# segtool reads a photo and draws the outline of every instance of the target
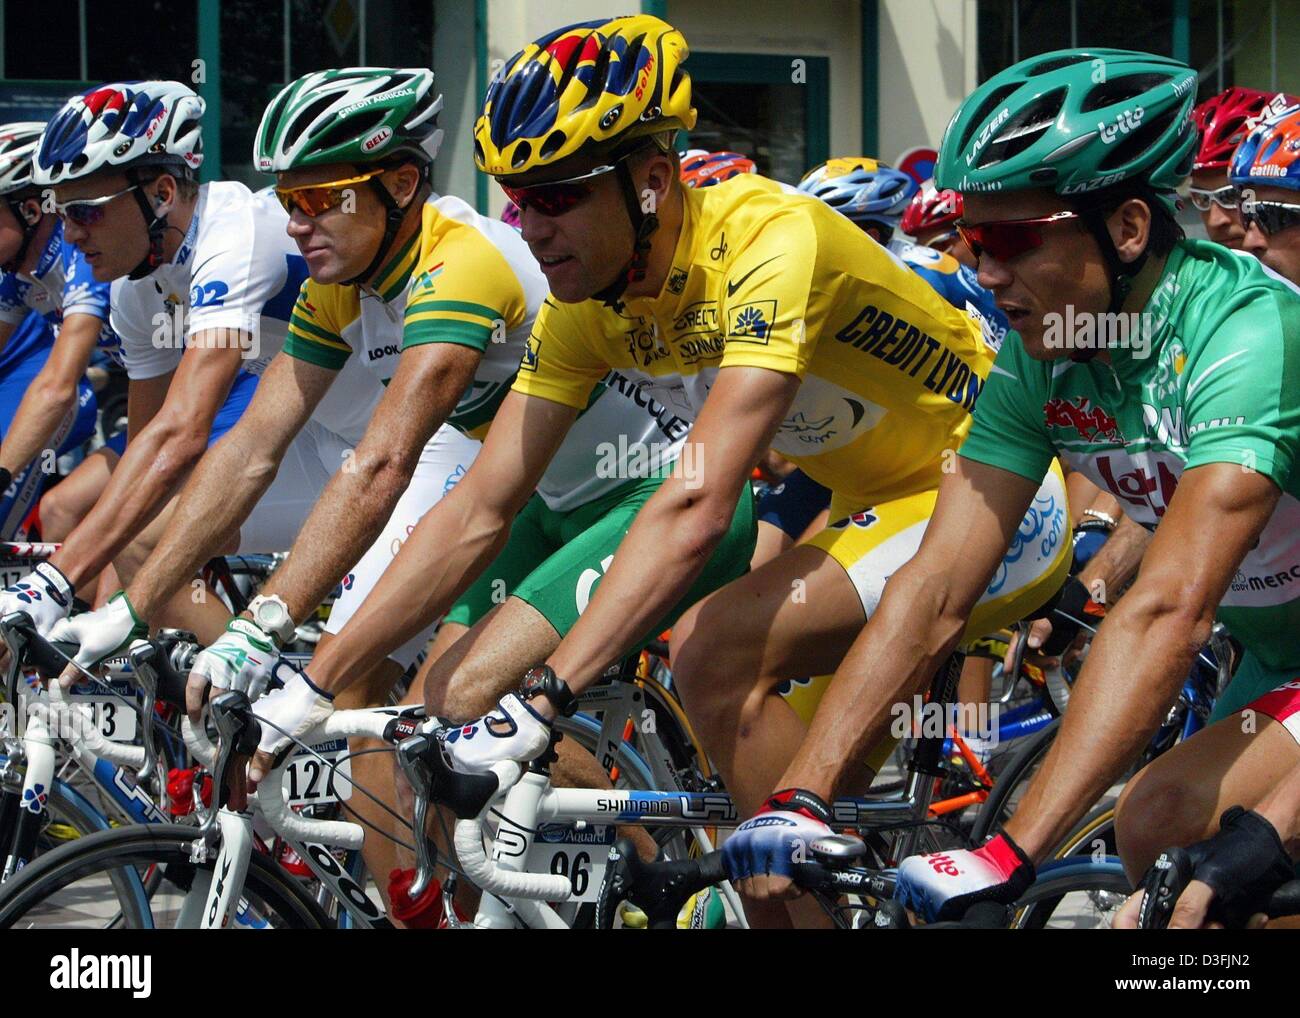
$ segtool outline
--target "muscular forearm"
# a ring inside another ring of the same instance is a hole
[[[905,568],[891,578],[876,613],[845,659],[819,705],[808,734],[777,788],[797,787],[811,790],[828,801],[849,790],[844,782],[859,775],[861,762],[889,733],[897,712],[893,709],[924,690],[964,632],[966,613],[952,603],[940,578],[921,570]]]
[[[112,560],[154,517],[204,451],[205,436],[192,428],[149,428],[134,438],[112,474],[108,485],[89,514],[72,533],[52,561],[69,579],[75,587],[103,570]]]
[[[77,400],[77,382],[46,377],[46,372],[42,370],[24,395],[0,447],[0,467],[16,475],[34,461],[49,445],[65,416],[75,407]]]
[[[1079,578],[1100,603],[1113,604],[1117,593],[1135,576],[1152,536],[1144,527],[1125,516],[1120,518],[1117,527],[1080,573]]]
[[[1145,590],[1136,587],[1118,603],[1099,632],[1071,695],[1070,706],[1053,747],[1006,829],[1031,858],[1041,859],[1131,764],[1159,724],[1184,681],[1197,650],[1208,636],[1210,623],[1198,617],[1153,584]]]
[[[340,634],[318,650],[310,665],[312,679],[320,688],[336,693],[351,686],[352,681],[447,611],[458,597],[494,559],[508,538],[510,515],[488,504],[463,482],[426,513],[374,588]]]
[[[735,509],[737,491],[691,492],[681,477],[672,476],[640,510],[590,603],[548,663],[575,693],[594,682],[611,660],[635,644],[682,598],[726,533]]]
[[[262,592],[282,597],[296,621],[303,621],[356,561],[359,553],[369,548],[378,537],[410,481],[415,463],[405,465],[390,461],[357,463],[358,457],[353,457],[354,468],[345,468],[335,473],[303,525],[285,562],[269,579]]]
[[[251,443],[236,428],[206,454],[182,490],[171,526],[131,583],[127,594],[138,615],[148,620],[209,558],[218,553],[226,536],[237,530],[274,479],[279,462],[278,457]]]
[[[1269,820],[1278,832],[1287,850],[1293,858],[1300,857],[1300,768],[1294,768],[1285,779],[1268,792],[1256,807],[1256,811]]]

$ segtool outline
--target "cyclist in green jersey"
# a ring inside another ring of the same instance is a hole
[[[1298,673],[1300,654],[1290,636],[1300,618],[1300,507],[1292,464],[1300,439],[1300,301],[1289,284],[1219,245],[1183,240],[1174,219],[1175,191],[1189,170],[1197,135],[1190,121],[1196,75],[1179,62],[1125,50],[1060,51],[1024,60],[986,82],[963,104],[946,131],[935,182],[965,195],[963,234],[979,256],[980,283],[994,291],[1014,330],[1000,352],[953,473],[944,478],[934,516],[917,555],[891,577],[878,611],[842,665],[802,748],[779,783],[829,797],[849,789],[857,761],[888,727],[891,706],[919,692],[954,645],[1045,465],[1056,455],[1117,497],[1130,518],[1157,530],[1133,587],[1106,618],[1075,688],[1061,734],[1005,831],[978,851],[915,857],[900,867],[899,898],[928,917],[958,915],[978,900],[1012,901],[1024,890],[1040,860],[1134,759],[1172,703],[1217,613],[1249,651],[1219,715],[1251,703]],[[1166,842],[1199,840],[1225,804],[1258,801],[1258,790],[1300,761],[1300,748],[1285,727],[1260,708],[1256,733],[1245,736],[1237,719],[1211,727],[1191,743],[1202,779],[1175,802],[1142,796],[1143,827],[1159,829],[1159,846],[1143,845],[1134,824],[1119,824],[1120,846],[1136,874]],[[789,895],[790,881],[770,876],[748,880],[754,895]]]

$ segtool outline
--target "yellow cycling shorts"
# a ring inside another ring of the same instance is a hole
[[[1070,518],[1062,470],[1054,460],[991,583],[973,611],[964,636],[971,641],[1013,624],[1045,603],[1063,584],[1072,561]],[[871,618],[881,598],[886,581],[917,552],[937,500],[937,491],[928,491],[865,508],[854,509],[832,498],[828,526],[804,543],[822,549],[845,569],[857,590],[867,618]],[[832,676],[828,675],[784,682],[779,690],[804,722],[809,724]]]

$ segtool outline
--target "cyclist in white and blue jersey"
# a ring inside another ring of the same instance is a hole
[[[307,268],[285,231],[286,215],[277,203],[235,182],[198,183],[195,174],[202,162],[202,99],[179,82],[153,81],[108,84],[71,98],[47,126],[35,159],[34,180],[51,189],[69,241],[76,243],[97,281],[111,283],[111,318],[131,382],[130,443],[101,497],[48,563],[0,596],[0,610],[38,589],[43,599],[24,604],[43,632],[69,613],[72,595],[111,562],[124,582],[154,546],[171,517],[173,496],[207,448],[244,412],[259,374],[283,344],[290,314]],[[354,446],[382,389],[369,373],[357,369],[313,412],[313,430],[285,459],[301,470],[322,458],[317,449]],[[241,533],[245,550],[280,551],[291,539],[274,504],[253,514]],[[228,615],[214,597],[196,604],[178,595],[175,612],[162,621],[216,636]],[[327,467],[343,465],[336,454]],[[128,611],[121,598],[109,602]]]
[[[97,345],[116,350],[116,340],[109,325],[109,286],[95,282],[74,248],[64,243],[60,221],[43,211],[31,174],[32,157],[44,125],[38,121],[0,125],[0,253],[0,539],[27,538],[27,522],[53,467],[53,458],[79,446],[93,434],[97,406],[94,395],[84,376],[86,364]]]

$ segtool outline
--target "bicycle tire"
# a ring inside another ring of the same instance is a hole
[[[1117,858],[1109,857],[1102,861],[1073,861],[1046,865],[1033,885],[1015,905],[1010,927],[1014,929],[1047,929],[1055,918],[1057,927],[1073,922],[1077,926],[1077,920],[1069,915],[1057,916],[1063,901],[1071,894],[1086,894],[1094,906],[1104,901],[1106,909],[1117,910],[1131,894],[1133,890]],[[1078,909],[1081,899],[1072,899],[1072,908]],[[1109,928],[1111,916],[1105,916],[1103,928]],[[1110,896],[1099,900],[1100,895]]]
[[[154,866],[176,885],[185,887],[197,869],[211,870],[216,858],[200,865],[190,861],[190,850],[198,832],[192,827],[159,824],[127,827],[97,832],[44,854],[0,888],[0,930],[24,923],[35,926],[37,919],[52,919],[44,925],[65,926],[55,918],[61,892],[86,877],[102,876],[106,870]],[[289,928],[329,928],[330,920],[306,891],[264,854],[252,853],[242,896],[272,925]],[[123,904],[122,917],[130,928],[155,928],[154,901],[139,894]],[[42,906],[52,911],[42,916]]]

